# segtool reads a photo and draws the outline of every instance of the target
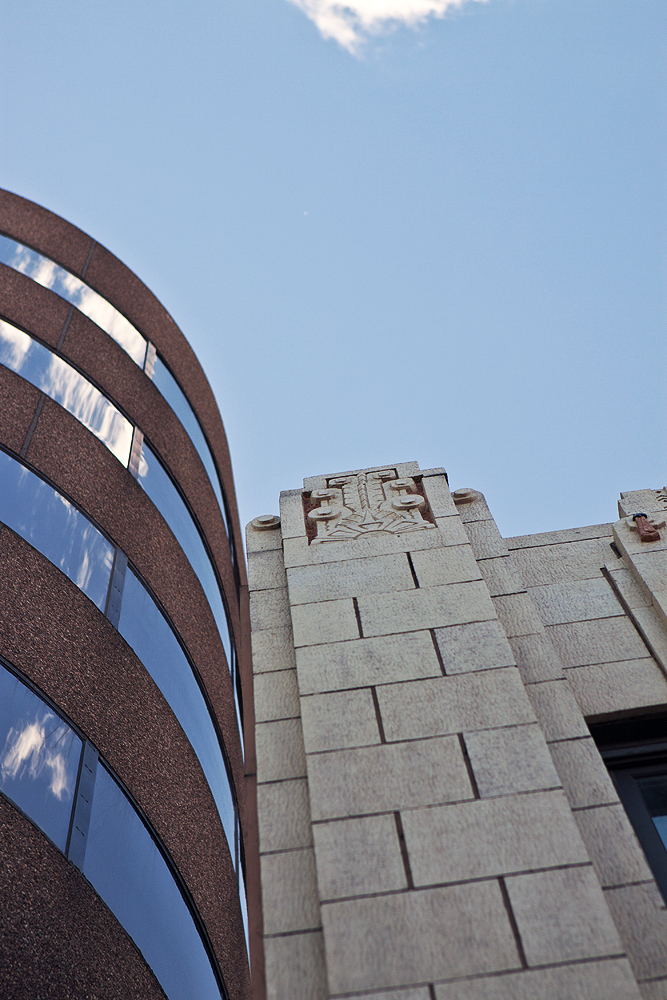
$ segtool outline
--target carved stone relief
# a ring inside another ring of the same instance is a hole
[[[427,507],[425,498],[420,494],[414,478],[399,478],[396,469],[386,469],[367,473],[363,472],[327,479],[327,488],[311,490],[309,502],[320,504],[307,512],[307,521],[316,526],[317,536],[311,539],[311,544],[355,539],[367,534],[382,532],[393,534],[431,529],[436,527],[423,518]]]

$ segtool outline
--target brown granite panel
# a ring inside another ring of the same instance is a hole
[[[97,608],[52,564],[5,527],[0,535],[0,608],[12,610],[3,623],[0,651],[62,710],[97,747],[135,797],[172,856],[187,885],[205,923],[233,997],[247,997],[247,971],[238,964],[245,947],[234,872],[213,798],[193,749],[155,684],[133,652]]]
[[[74,418],[51,400],[47,399],[31,440],[26,459],[62,490],[105,531],[115,544],[121,547],[160,600],[182,638],[201,674],[220,724],[239,796],[243,794],[243,766],[238,736],[231,681],[218,631],[200,583],[167,524],[142,488],[103,445]],[[235,631],[239,635],[238,611],[236,607]],[[232,617],[235,609],[231,603]]]
[[[132,941],[84,878],[29,820],[0,795],[0,864],[2,871],[2,907],[0,911],[0,963],[3,1000],[77,1000],[84,998],[111,1000],[165,1000],[165,995]]]
[[[79,275],[84,267],[93,242],[91,237],[64,220],[42,207],[17,195],[0,189],[0,231],[14,239],[36,249],[44,255]]]
[[[76,311],[68,328],[62,350],[63,355],[105,391],[143,432],[151,446],[165,462],[183,489],[204,531],[219,569],[226,593],[233,595],[235,591],[233,572],[225,530],[214,493],[203,465],[191,441],[177,418],[156,387],[119,346],[83,315]]]
[[[44,288],[28,277],[0,263],[0,314],[4,319],[29,332],[50,346],[56,347],[71,306],[52,291]]]
[[[16,453],[20,452],[35,411],[41,392],[20,377],[0,364],[0,441]]]

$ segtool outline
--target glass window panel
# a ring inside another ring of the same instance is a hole
[[[41,828],[64,853],[66,847],[81,750],[81,740],[65,722],[32,691],[7,669],[0,665],[0,789]]]
[[[203,463],[217,498],[227,533],[229,535],[224,502],[218,475],[211,452],[198,420],[185,395],[169,370],[157,355],[154,367],[153,380],[163,396],[179,419],[195,447]]]
[[[137,945],[170,1000],[220,1000],[220,991],[205,948],[192,916],[168,865],[142,820],[120,787],[103,766],[99,766],[97,773],[84,867],[84,874]]]
[[[187,507],[172,480],[150,447],[144,442],[139,468],[138,480],[168,524],[186,555],[203,588],[215,619],[230,669],[232,665],[231,634],[217,579],[197,527]]]
[[[124,585],[119,626],[119,631],[140,659],[163,694],[187,736],[201,764],[217,806],[233,859],[234,855],[234,802],[218,738],[207,705],[189,662],[168,622],[136,575],[128,567]]]
[[[667,775],[652,775],[635,779],[639,788],[650,816],[663,844],[667,849]]]
[[[27,276],[44,287],[50,289],[77,308],[106,332],[143,369],[146,353],[147,341],[137,329],[113,306],[103,297],[74,275],[40,254],[4,236],[0,236],[0,261]]]
[[[22,331],[7,322],[0,320],[0,362],[41,390],[69,412],[106,445],[119,461],[127,468],[132,442],[133,426],[102,393],[66,362]]]
[[[0,520],[22,537],[54,564],[92,600],[100,610],[104,610],[113,560],[113,547],[85,516],[48,484],[6,453],[0,450]]]

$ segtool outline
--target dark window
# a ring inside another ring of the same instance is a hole
[[[628,720],[623,720],[592,726],[591,731],[606,764],[664,898],[667,902],[667,714]]]

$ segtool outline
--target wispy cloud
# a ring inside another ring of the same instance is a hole
[[[487,0],[345,0],[290,0],[314,22],[324,38],[332,38],[353,54],[358,54],[363,43],[369,36],[378,34],[400,24],[414,26],[425,21],[430,17],[442,18],[450,11],[458,9],[468,2],[487,2]]]

